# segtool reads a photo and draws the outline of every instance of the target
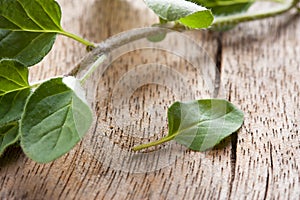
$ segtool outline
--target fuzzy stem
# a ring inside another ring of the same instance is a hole
[[[85,74],[80,79],[81,84],[84,84],[85,82],[97,68],[107,57],[104,53],[103,55],[102,55],[93,63]]]
[[[61,32],[57,32],[60,34],[66,36],[75,40],[87,46],[95,47],[96,46],[92,43],[72,33],[71,33],[64,31],[59,31]]]
[[[141,29],[135,32],[127,34],[122,34],[114,36],[96,45],[96,46],[90,53],[86,55],[80,63],[72,69],[73,70],[67,74],[71,76],[76,76],[79,72],[84,70],[88,67],[92,66],[96,67],[94,65],[95,59],[97,63],[100,54],[101,55],[106,54],[111,51],[117,48],[136,40],[144,38],[153,35],[157,34],[163,31],[161,28],[153,28],[155,27],[151,28]]]
[[[155,141],[145,144],[143,144],[136,146],[132,148],[133,151],[137,151],[147,148],[154,146],[156,146],[172,140],[177,135],[175,134],[173,135],[162,138],[159,140]]]

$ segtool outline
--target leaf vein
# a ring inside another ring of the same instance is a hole
[[[36,144],[31,144],[31,148],[35,145],[36,145],[40,142],[47,136],[53,132],[59,129],[61,129],[61,125],[57,125],[59,126],[56,126],[46,132],[43,132],[42,135],[37,142],[34,143]]]
[[[202,123],[209,121],[212,121],[217,120],[223,117],[225,117],[229,114],[231,113],[229,112],[223,115],[212,119],[208,119],[196,122],[190,125],[189,126],[182,129],[179,129],[173,134],[172,135],[176,136],[189,129],[194,128],[192,127],[197,126],[198,129],[199,127]],[[225,119],[224,120],[225,122]]]
[[[67,117],[70,111],[71,107],[72,106],[69,106],[67,113],[66,112],[65,117],[61,126],[61,129],[58,137],[57,138],[56,142],[55,143],[55,147],[54,145],[53,149],[56,147],[61,136],[61,133],[64,127],[65,127],[65,123],[67,119]],[[72,104],[72,99],[70,102],[70,105]]]
[[[17,1],[20,5],[30,20],[33,22],[42,29],[46,29],[46,28],[39,24],[28,12],[24,7],[22,3],[18,0]]]
[[[16,127],[14,126],[13,126],[6,131],[7,132],[1,133],[0,132],[0,137],[5,137],[5,135],[13,129]],[[1,147],[3,144],[3,140],[0,145]]]
[[[14,32],[10,31],[9,30],[8,34],[7,34],[3,37],[1,38],[0,43],[1,45],[1,42],[11,34]]]
[[[7,77],[0,74],[0,78],[1,77],[4,79],[9,80],[7,81],[12,82],[19,86],[25,87],[24,86],[26,85],[24,85],[21,83],[20,83],[13,79],[11,79]]]
[[[4,120],[7,115],[9,115],[15,104],[16,100],[17,96],[18,97],[22,90],[18,90],[20,91],[17,91],[17,93],[14,97],[12,101],[9,105],[9,109],[8,110],[5,114],[0,121],[2,124],[4,122],[1,122],[2,120],[6,121]],[[16,120],[16,118],[11,120],[14,120],[12,121]],[[1,103],[2,99],[2,97],[0,101]],[[11,121],[6,122],[8,123]]]
[[[27,86],[28,84],[28,79],[27,79],[24,77],[23,77],[21,72],[17,69],[16,70],[16,71],[21,79],[23,80],[23,84],[24,82]],[[26,73],[27,73],[27,72],[26,71]]]
[[[13,24],[20,28],[21,30],[25,29],[20,25],[19,25],[8,17],[4,15],[2,15],[2,16]],[[11,29],[7,29],[5,30],[9,30]]]
[[[69,103],[56,110],[51,113],[50,113],[47,115],[40,121],[36,124],[31,127],[29,131],[30,133],[31,131],[31,130],[46,120],[50,117],[52,116],[56,113],[68,107],[70,107],[70,104]]]
[[[41,33],[39,34],[32,39],[28,45],[27,45],[22,49],[18,52],[17,53],[17,54],[13,56],[16,57],[26,50],[28,47],[29,46],[34,43],[34,41],[38,40],[37,39],[45,34],[48,34],[46,33]]]
[[[35,0],[36,3],[37,1],[37,5],[38,3],[41,7],[52,21],[57,27],[59,30],[63,31],[59,23],[58,24],[54,18],[53,20],[53,16],[52,18],[51,14],[49,14],[49,13],[43,6],[40,2]]]
[[[0,90],[1,91],[5,93],[0,93],[0,96],[3,96],[10,93],[23,90],[31,87],[29,86],[25,87],[24,87],[12,90],[7,91],[5,90]]]

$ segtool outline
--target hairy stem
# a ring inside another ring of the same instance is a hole
[[[156,146],[172,140],[176,136],[175,134],[173,135],[162,138],[159,140],[151,142],[146,144],[142,144],[134,147],[132,149],[133,151],[137,151],[147,148],[154,146]]]
[[[87,72],[84,74],[80,80],[81,84],[85,84],[84,83],[97,68],[107,57],[105,54],[102,54],[89,68]]]
[[[60,34],[66,36],[75,40],[87,46],[95,47],[96,46],[92,43],[74,34],[64,31],[59,31],[61,32],[57,32]]]
[[[147,28],[137,29],[137,31],[131,32],[124,34],[120,34],[112,37],[96,45],[96,46],[90,53],[86,55],[80,63],[72,69],[73,70],[67,74],[71,76],[76,76],[78,73],[87,69],[94,68],[91,72],[93,72],[97,67],[101,63],[98,63],[96,67],[94,64],[98,60],[99,56],[106,54],[115,49],[124,45],[128,44],[133,41],[144,38],[160,33],[167,30],[165,30],[161,28],[155,27],[157,28],[151,27],[153,28]],[[103,59],[102,62],[104,61]]]

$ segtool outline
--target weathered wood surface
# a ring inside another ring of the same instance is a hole
[[[115,126],[109,127],[108,118],[100,108],[108,107],[109,102],[93,102],[98,109],[98,121],[103,120],[103,126],[91,131],[82,142],[75,147],[69,154],[49,164],[37,164],[26,157],[18,148],[10,149],[0,161],[0,199],[201,199],[300,199],[300,137],[299,133],[300,103],[300,17],[290,14],[276,18],[244,24],[222,34],[204,31],[185,33],[198,41],[213,59],[221,70],[222,89],[228,98],[245,112],[245,123],[239,132],[226,140],[219,148],[202,153],[178,150],[178,146],[173,143],[175,158],[156,157],[163,163],[155,169],[137,171],[115,162],[108,162],[109,159],[126,160],[128,145],[132,145],[131,139],[125,138]],[[142,1],[113,1],[103,0],[75,1],[59,0],[63,13],[63,25],[66,29],[81,35],[89,40],[98,42],[122,31],[151,25],[157,18],[144,5]],[[36,80],[66,73],[86,54],[82,45],[63,37],[59,37],[51,53],[37,66],[31,72],[31,80]],[[130,103],[135,106],[131,111],[140,114],[143,110],[141,101],[165,106],[173,97],[166,88],[150,84],[135,91],[132,99],[139,99]],[[93,80],[89,83],[110,87],[125,72],[117,68],[125,62],[130,63],[145,62],[145,55],[127,60],[122,58],[104,74],[101,80]],[[161,134],[165,133],[165,115],[153,125],[141,123],[142,128],[148,128]],[[106,152],[101,144],[108,145],[100,139],[105,137],[114,142],[113,146],[121,147],[116,156],[109,145]],[[166,101],[158,102],[161,97],[165,97]],[[102,130],[104,134],[99,136],[98,130]],[[135,126],[132,130],[142,131]]]

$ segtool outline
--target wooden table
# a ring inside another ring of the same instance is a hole
[[[245,112],[245,122],[241,129],[223,142],[221,147],[205,152],[182,151],[180,155],[167,165],[153,170],[135,172],[107,164],[107,157],[121,159],[108,148],[106,152],[99,153],[91,135],[92,131],[68,154],[49,164],[38,164],[25,157],[20,148],[11,148],[0,160],[0,199],[167,199],[300,199],[300,37],[300,16],[289,13],[270,19],[242,24],[229,31],[222,33],[207,31],[186,32],[185,34],[197,41],[207,52],[221,71],[220,80],[227,98]],[[62,25],[65,29],[78,34],[92,41],[99,42],[113,35],[133,28],[149,26],[158,20],[156,16],[139,0],[102,0],[74,1],[60,0],[63,13]],[[31,69],[31,81],[67,73],[86,53],[84,46],[60,35],[50,54],[39,64]],[[149,95],[157,95],[158,91],[165,92],[162,88],[151,86],[137,91],[136,95],[144,94],[142,101],[146,101]],[[117,141],[113,134],[118,134],[116,127],[107,127],[112,129],[108,138]],[[166,122],[164,117],[157,125],[163,127]],[[106,77],[113,79],[114,74],[119,72],[110,71],[111,75]],[[144,54],[140,59],[146,59]]]

